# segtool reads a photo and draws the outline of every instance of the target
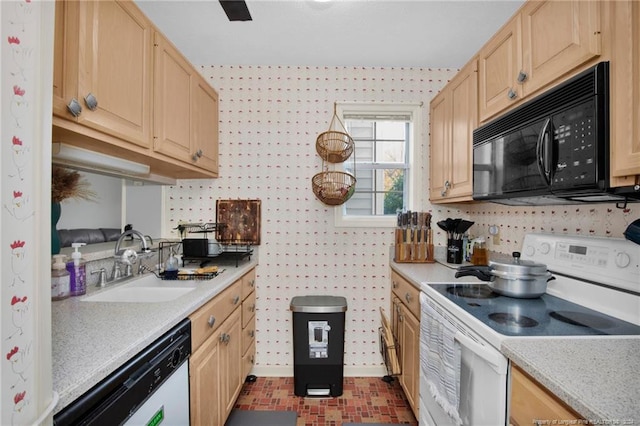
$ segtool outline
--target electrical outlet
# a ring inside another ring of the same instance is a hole
[[[500,245],[500,236],[499,227],[495,225],[491,225],[490,227],[489,225],[489,233],[492,237],[492,244],[495,246]]]

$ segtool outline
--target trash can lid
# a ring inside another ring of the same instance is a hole
[[[347,309],[347,303],[345,298],[340,296],[312,295],[307,296],[297,296],[293,297],[290,303],[290,309],[294,312],[317,313],[332,313],[345,312]]]

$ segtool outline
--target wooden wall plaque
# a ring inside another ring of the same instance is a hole
[[[260,245],[261,200],[241,200],[237,199],[235,200],[216,200],[216,222],[223,225],[217,232],[216,238],[223,244],[243,244]]]

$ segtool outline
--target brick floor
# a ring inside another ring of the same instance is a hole
[[[254,383],[245,383],[234,408],[245,410],[289,410],[298,412],[297,426],[337,426],[351,422],[407,424],[414,426],[418,424],[397,380],[390,383],[383,382],[380,377],[366,378],[345,377],[343,384],[343,395],[336,398],[303,398],[294,395],[294,379],[290,377],[279,378],[269,377],[259,377]]]

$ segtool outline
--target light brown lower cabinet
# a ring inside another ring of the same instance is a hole
[[[192,354],[189,362],[191,425],[223,426],[231,411],[241,390],[245,378],[253,366],[255,355],[255,294],[253,290],[255,283],[255,270],[252,270],[191,315],[192,327]]]
[[[416,418],[419,418],[419,384],[420,362],[419,348],[420,336],[420,313],[419,290],[406,280],[392,270],[391,274],[392,280],[392,309],[391,322],[392,332],[396,341],[396,351],[400,366],[401,372],[398,379],[401,386]]]
[[[517,366],[512,363],[511,372],[511,395],[509,425],[517,426],[551,424],[561,424],[561,421],[574,420],[579,420],[583,418],[560,400],[552,393]]]

